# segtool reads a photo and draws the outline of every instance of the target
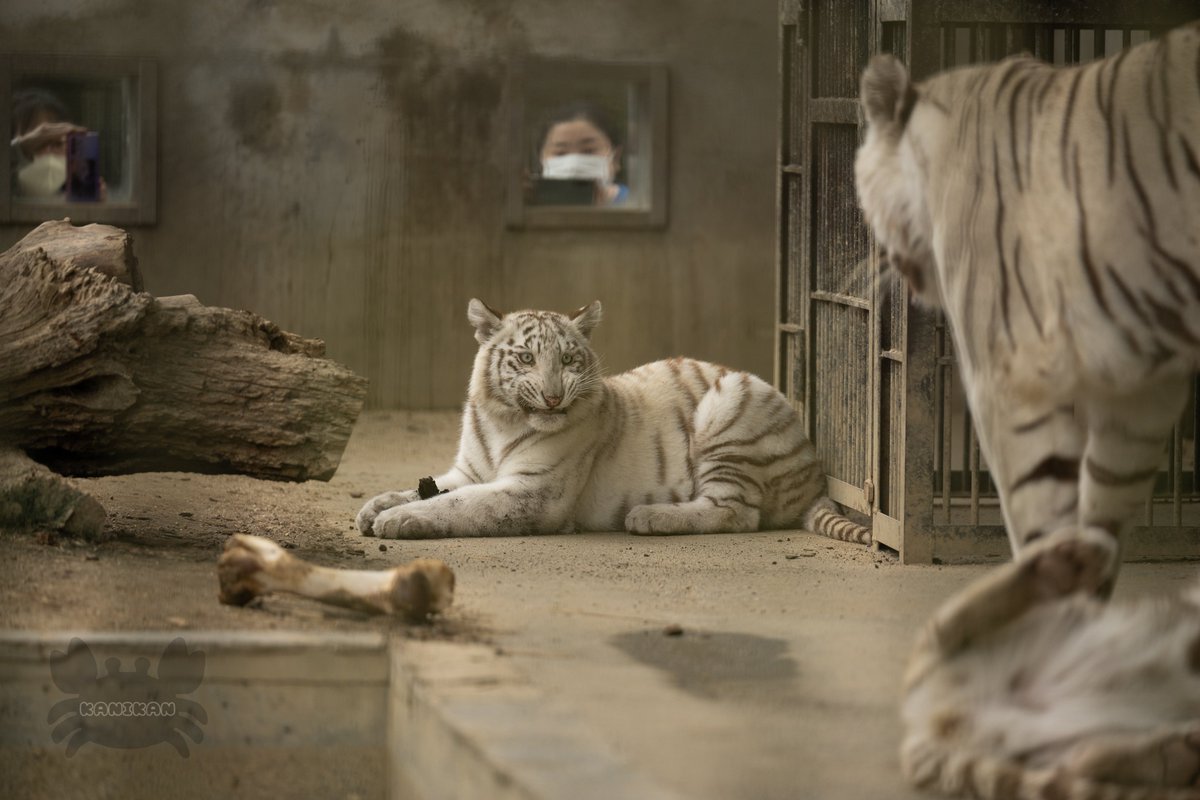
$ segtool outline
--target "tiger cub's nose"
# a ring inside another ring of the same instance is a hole
[[[558,395],[549,395],[543,394],[543,399],[546,405],[550,408],[555,408],[560,404],[562,397]]]

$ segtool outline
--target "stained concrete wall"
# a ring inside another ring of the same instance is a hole
[[[773,178],[776,111],[776,0],[310,0],[306,2],[141,0],[10,0],[0,5],[0,52],[56,52],[151,56],[159,61],[160,223],[134,231],[149,291],[159,295],[193,293],[206,304],[249,308],[298,333],[327,339],[330,355],[371,378],[370,404],[377,407],[447,407],[461,402],[475,342],[465,321],[466,301],[477,295],[499,308],[544,307],[568,310],[599,297],[608,314],[594,341],[611,371],[679,353],[697,356],[770,376],[773,315]],[[659,231],[513,231],[504,226],[508,67],[523,54],[666,62],[670,70],[670,224]],[[0,246],[16,240],[26,229],[0,226]]]

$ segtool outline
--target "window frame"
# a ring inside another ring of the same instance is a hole
[[[538,57],[530,57],[515,64],[510,72],[507,94],[510,102],[508,155],[506,183],[506,221],[509,228],[532,229],[662,228],[667,224],[668,140],[668,69],[664,63],[592,61]],[[527,106],[527,88],[542,75],[560,81],[566,77],[585,86],[589,83],[623,81],[638,87],[637,113],[649,129],[639,140],[649,152],[649,184],[648,206],[635,209],[598,209],[594,207],[534,206],[526,203],[523,180],[529,157],[527,137],[532,117]]]
[[[132,168],[131,200],[126,202],[79,202],[23,203],[13,196],[11,152],[0,158],[0,223],[38,223],[51,219],[68,217],[75,223],[96,222],[129,226],[156,224],[157,218],[158,148],[157,143],[157,63],[150,58],[77,55],[29,54],[0,54],[0,105],[5,111],[0,117],[0,140],[7,150],[13,137],[12,103],[14,87],[21,79],[30,76],[93,80],[132,80],[137,106],[137,119],[133,121],[133,143],[130,149]]]

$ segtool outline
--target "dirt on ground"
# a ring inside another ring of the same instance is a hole
[[[481,636],[480,624],[454,609],[429,626],[412,626],[392,619],[321,606],[305,599],[274,596],[251,608],[233,608],[217,603],[216,561],[229,535],[241,532],[267,536],[300,557],[322,565],[363,569],[384,569],[425,554],[421,542],[386,541],[360,536],[354,524],[355,514],[368,497],[389,489],[414,488],[419,477],[443,473],[453,457],[457,442],[458,414],[441,412],[373,412],[361,416],[336,475],[328,482],[283,483],[232,475],[155,473],[77,480],[77,484],[101,502],[108,514],[103,542],[0,532],[0,628],[24,630],[260,629],[399,630],[411,636],[454,638]]]
[[[442,474],[457,450],[459,417],[456,412],[374,411],[361,414],[335,476],[328,482],[284,483],[230,475],[147,473],[76,481],[108,510],[104,542],[89,542],[61,536],[50,542],[30,534],[0,533],[0,629],[39,631],[229,630],[303,630],[390,631],[413,637],[493,642],[516,630],[552,624],[533,613],[573,613],[568,598],[587,587],[579,602],[642,606],[652,612],[677,600],[688,608],[736,608],[755,599],[755,590],[742,597],[745,584],[781,579],[788,586],[794,573],[890,565],[895,558],[860,547],[795,532],[767,532],[726,537],[631,537],[625,532],[488,539],[384,540],[359,535],[353,519],[367,499],[382,491],[415,488],[422,477]],[[331,607],[288,595],[273,595],[242,609],[219,604],[216,562],[229,535],[246,532],[271,538],[299,557],[323,566],[384,570],[418,557],[441,558],[459,574],[455,604],[427,626]],[[693,574],[703,581],[718,565],[721,578],[706,593],[679,578]]]

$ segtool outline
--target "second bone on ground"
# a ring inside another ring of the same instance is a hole
[[[455,579],[453,571],[441,560],[421,559],[387,570],[355,570],[328,568],[312,564],[292,555],[270,539],[246,534],[234,534],[228,540],[218,562],[221,603],[232,605],[245,605],[258,597],[275,592],[286,592],[329,604],[361,611],[402,616],[417,622],[444,610],[452,603]]]

